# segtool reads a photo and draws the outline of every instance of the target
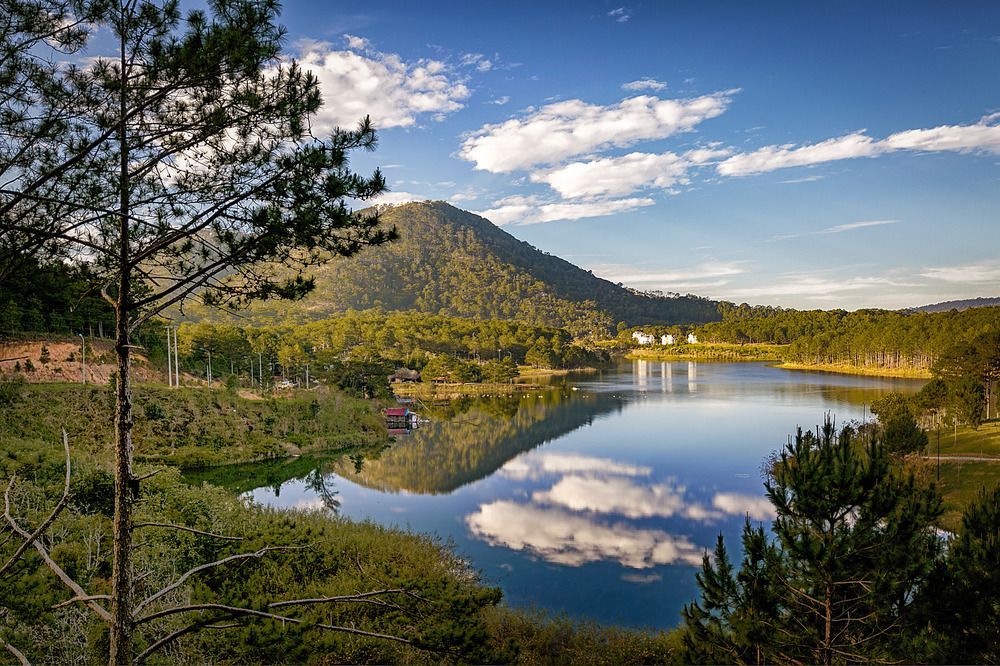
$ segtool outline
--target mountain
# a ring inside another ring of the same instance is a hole
[[[907,311],[914,312],[926,312],[930,313],[939,312],[945,312],[953,309],[962,311],[973,308],[983,307],[1000,306],[1000,297],[986,298],[985,296],[980,298],[948,301],[912,308]]]
[[[716,302],[693,296],[665,297],[638,293],[598,277],[562,259],[550,255],[514,237],[483,218],[443,202],[422,202],[379,207],[385,225],[397,227],[399,239],[381,247],[368,248],[352,258],[337,258],[314,270],[316,290],[303,301],[292,303],[274,301],[254,304],[249,313],[254,320],[277,322],[321,319],[348,309],[412,310],[444,315],[482,319],[512,319],[538,325],[557,326],[581,333],[610,328],[620,320],[629,325],[650,324],[701,323],[720,319]]]

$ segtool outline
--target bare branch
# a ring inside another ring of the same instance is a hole
[[[65,474],[64,487],[62,496],[50,514],[34,532],[30,534],[4,565],[0,569],[0,575],[3,575],[44,532],[54,522],[65,506],[69,496],[71,472],[70,452],[67,431],[62,429],[62,438],[65,455]],[[16,474],[11,477],[4,494],[5,510],[4,514],[13,525],[13,519],[10,512],[10,494],[16,478]]]
[[[243,553],[229,556],[213,562],[207,563],[194,567],[183,574],[174,582],[155,593],[138,604],[133,612],[137,617],[145,607],[181,586],[188,578],[197,573],[231,562],[252,559],[258,559],[269,552],[300,549],[297,547],[273,547],[269,546],[252,553]],[[136,620],[137,625],[155,618],[168,611],[164,611]]]
[[[165,523],[145,522],[147,523],[137,523],[133,525],[134,528],[147,527],[160,527],[185,531],[218,539],[235,541],[239,540],[243,540],[243,537],[229,536],[221,535],[185,526]]]
[[[107,600],[111,599],[110,595],[92,595],[85,597],[77,596],[54,605],[50,608],[56,609],[71,605],[71,604],[79,602],[84,602],[98,600]]]
[[[179,613],[202,611],[220,611],[224,614],[209,619],[197,621],[178,630],[154,643],[136,658],[136,663],[141,663],[159,648],[186,634],[212,623],[234,616],[256,617],[294,624],[308,624],[316,628],[393,641],[408,644],[413,644],[411,640],[397,636],[366,631],[350,627],[318,623],[314,624],[298,618],[256,610],[219,604],[197,604],[193,605],[173,608],[142,618],[137,622],[143,622]]]
[[[58,565],[50,556],[46,549],[36,539],[33,544],[45,563],[57,576],[68,587],[79,597],[89,599],[91,596]],[[13,529],[26,540],[31,539],[32,535],[18,525],[10,512],[9,501],[5,501],[5,512],[4,516]],[[103,619],[108,622],[112,621],[110,613],[95,601],[89,600],[84,602]]]
[[[0,644],[17,659],[24,666],[31,666],[30,661],[25,656],[25,655],[12,645],[0,638]]]
[[[388,594],[411,594],[403,588],[392,588],[348,595],[307,599],[297,599],[273,602],[268,604],[268,608],[276,608],[295,605],[327,603],[333,603],[347,601],[353,601]]]

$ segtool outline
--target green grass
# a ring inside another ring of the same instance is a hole
[[[189,468],[262,460],[309,452],[378,445],[387,441],[384,423],[374,404],[331,391],[321,391],[264,400],[249,400],[223,390],[199,388],[174,389],[140,386],[133,392],[135,461]],[[37,384],[21,386],[16,397],[0,410],[0,449],[22,448],[28,443],[58,443],[61,429],[66,427],[73,450],[108,462],[113,440],[113,397],[109,387],[74,384]]]
[[[684,361],[688,360],[736,362],[747,361],[778,361],[783,358],[782,346],[765,344],[742,345],[723,343],[675,344],[665,348],[636,348],[631,350],[624,356],[629,359],[650,360],[669,360]]]
[[[945,503],[945,512],[940,522],[945,529],[955,531],[960,527],[962,511],[976,498],[981,488],[992,488],[1000,484],[1000,420],[993,420],[983,424],[976,430],[966,426],[960,427],[956,432],[950,429],[942,429],[940,433],[940,451],[942,456],[964,456],[997,457],[997,462],[979,461],[942,461],[940,468],[940,487]],[[922,472],[935,480],[937,475],[937,432],[932,430],[929,434],[928,459],[921,463]]]
[[[932,376],[929,371],[915,368],[895,368],[871,366],[858,366],[846,363],[824,363],[814,364],[786,361],[777,366],[788,370],[797,370],[866,376],[907,378],[918,379],[928,379]]]

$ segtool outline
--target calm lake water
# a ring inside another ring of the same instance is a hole
[[[923,382],[786,371],[758,364],[636,362],[599,374],[565,378],[548,390],[514,397],[479,398],[418,410],[433,422],[410,435],[400,437],[375,460],[352,460],[296,461],[256,469],[233,488],[266,505],[331,510],[354,519],[399,526],[447,539],[491,583],[501,587],[508,605],[541,607],[605,623],[662,628],[676,626],[682,606],[696,596],[695,572],[721,531],[734,558],[739,556],[739,537],[745,515],[765,523],[772,515],[764,495],[760,470],[767,455],[780,448],[798,425],[811,430],[829,411],[839,422],[862,419],[871,400],[889,390],[916,391]]]

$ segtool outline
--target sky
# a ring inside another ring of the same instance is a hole
[[[352,166],[363,173],[380,166],[392,191],[379,201],[441,200],[483,216],[521,240],[627,287],[794,308],[899,308],[955,299],[1000,295],[1000,2],[711,2],[707,1],[445,2],[288,1],[282,11],[287,53],[318,75],[326,104],[313,123],[314,132],[353,126],[367,113],[380,132],[377,151],[355,155]]]

